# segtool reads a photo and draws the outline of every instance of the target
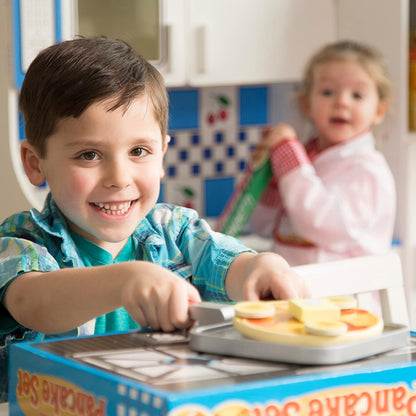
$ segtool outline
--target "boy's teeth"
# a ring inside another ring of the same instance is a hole
[[[130,209],[131,202],[123,202],[125,203],[114,204],[96,203],[95,205],[98,207],[104,212],[108,214],[114,215],[118,215],[123,214],[128,211],[129,207]]]

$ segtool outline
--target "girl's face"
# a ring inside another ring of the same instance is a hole
[[[46,158],[39,160],[40,171],[47,181],[55,201],[66,218],[70,228],[80,235],[116,255],[123,246],[138,224],[148,213],[157,201],[160,185],[160,180],[163,175],[162,161],[167,145],[162,140],[160,128],[155,119],[150,99],[145,95],[134,100],[128,108],[121,107],[113,111],[107,111],[112,105],[111,100],[93,104],[78,118],[68,118],[60,120],[56,132],[48,138]]]
[[[311,92],[306,105],[306,114],[313,122],[317,131],[319,148],[324,149],[332,145],[342,143],[352,139],[367,131],[373,126],[381,122],[387,110],[387,102],[379,100],[376,83],[358,62],[345,60],[347,61],[332,61],[317,65],[313,72],[313,80]]]

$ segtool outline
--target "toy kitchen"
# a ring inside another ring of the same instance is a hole
[[[222,0],[5,0],[0,3],[1,55],[5,57],[0,63],[1,137],[0,165],[2,201],[0,215],[2,220],[12,213],[33,207],[40,209],[49,187],[33,187],[26,179],[20,161],[19,143],[24,139],[24,126],[17,106],[19,90],[28,66],[40,49],[77,35],[104,35],[126,39],[158,68],[165,78],[170,100],[169,132],[171,139],[165,161],[165,174],[159,200],[196,208],[202,216],[215,220],[221,213],[246,168],[250,153],[266,126],[282,121],[291,122],[308,135],[308,125],[294,108],[293,93],[302,71],[305,57],[322,44],[344,36],[354,36],[376,44],[394,64],[392,72],[398,97],[395,115],[388,120],[380,134],[380,147],[385,153],[399,184],[396,238],[401,241],[399,266],[397,253],[388,258],[380,273],[404,276],[405,291],[400,287],[400,298],[404,307],[413,295],[413,236],[416,225],[411,215],[413,204],[409,190],[415,180],[408,172],[414,147],[407,139],[407,122],[403,94],[407,63],[400,54],[402,49],[391,46],[393,36],[386,27],[400,26],[409,13],[408,2],[371,1],[363,8],[360,0],[263,0],[258,1]],[[383,320],[389,328],[378,344],[368,346],[370,353],[362,355],[363,347],[358,345],[358,356],[342,348],[333,362],[300,363],[295,360],[264,359],[264,346],[255,346],[256,356],[239,355],[226,352],[227,344],[236,340],[244,351],[244,338],[228,339],[225,335],[210,341],[220,349],[206,351],[207,339],[217,335],[218,325],[232,325],[232,316],[220,322],[201,323],[189,333],[133,333],[25,344],[13,348],[10,364],[10,415],[29,415],[205,416],[354,415],[416,415],[415,340],[399,326],[410,324],[406,317],[393,318],[391,304],[397,304],[397,288],[378,287],[388,310]],[[377,10],[383,25],[368,29],[358,19],[370,15],[370,7]],[[261,250],[266,242],[247,236],[247,244]],[[316,293],[321,296],[345,294],[327,286],[331,293]],[[389,140],[393,129],[400,142]],[[299,351],[298,358],[312,352]]]

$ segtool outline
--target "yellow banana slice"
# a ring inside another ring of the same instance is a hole
[[[275,308],[272,304],[265,301],[246,301],[237,303],[234,307],[235,311],[235,316],[243,318],[255,319],[259,319],[271,317],[275,315]]]
[[[344,334],[348,331],[348,326],[344,322],[338,321],[325,321],[319,320],[321,321],[313,321],[305,322],[304,326],[307,333],[315,335],[332,337],[335,336],[339,336]]]

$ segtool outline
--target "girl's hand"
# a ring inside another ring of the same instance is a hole
[[[262,137],[256,146],[256,149],[254,153],[253,158],[255,155],[266,151],[270,153],[274,147],[282,141],[289,138],[296,138],[296,133],[294,129],[290,125],[284,124],[278,124],[277,126],[268,128],[265,129]]]
[[[121,297],[122,304],[134,320],[143,328],[150,326],[154,330],[171,331],[175,329],[179,329],[188,328],[192,324],[188,312],[189,304],[201,302],[199,293],[196,288],[186,281],[165,268],[148,262],[137,261],[126,263],[137,269],[131,273],[131,277],[122,288]]]

